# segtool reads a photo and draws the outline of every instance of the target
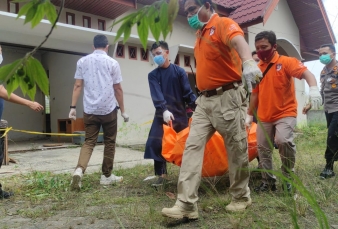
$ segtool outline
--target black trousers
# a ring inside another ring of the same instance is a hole
[[[332,163],[333,166],[333,162],[338,160],[338,110],[337,112],[329,113],[325,112],[327,123],[328,130],[327,139],[327,147],[325,152],[325,156],[327,163]]]
[[[158,161],[154,160],[154,167],[155,175],[160,176],[164,174],[167,174],[167,169],[166,162]]]

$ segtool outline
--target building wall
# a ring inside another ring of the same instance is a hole
[[[15,104],[5,101],[4,111],[2,117],[4,119],[8,121],[8,126],[16,129],[43,132],[44,128],[44,113],[36,112],[25,106]],[[2,65],[5,65],[14,61],[24,56],[27,50],[23,50],[18,48],[13,48],[5,46],[2,46],[3,57],[4,59]],[[44,135],[31,135],[23,133],[18,132],[10,131],[8,135],[10,140],[16,141],[19,140],[39,138],[44,137]],[[38,89],[34,100],[40,103],[40,104],[44,104],[44,97],[41,91]],[[27,95],[23,96],[19,87],[14,93],[29,100],[31,99]],[[41,59],[41,54],[36,54],[34,58]]]
[[[301,60],[300,51],[300,37],[298,28],[295,22],[286,0],[280,0],[277,7],[276,7],[264,26],[263,23],[252,26],[248,28],[249,34],[248,32],[249,43],[251,50],[255,50],[255,37],[257,33],[267,30],[271,30],[275,32],[278,39],[281,41],[276,43],[281,46],[289,55],[297,58]],[[298,109],[297,124],[302,125],[306,124],[306,116],[302,114],[302,109],[305,103],[305,80],[301,80],[295,79],[296,96],[298,103]],[[284,42],[289,42],[290,44],[283,46]],[[283,20],[280,19],[283,18]],[[294,54],[297,53],[297,55]]]

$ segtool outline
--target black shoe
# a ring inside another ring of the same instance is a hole
[[[0,187],[0,199],[9,199],[12,195],[13,197],[14,193],[10,192],[3,191]]]
[[[273,144],[275,149],[279,149],[278,145],[274,142]]]
[[[325,179],[330,178],[335,176],[335,172],[334,174],[333,170],[325,168],[324,169],[320,174],[320,178],[322,179]]]
[[[276,185],[275,184],[271,184],[261,183],[260,186],[254,188],[254,191],[258,193],[261,192],[266,192],[273,191],[273,192],[277,191]]]
[[[291,194],[293,193],[293,188],[291,183],[287,182],[283,182],[282,185],[282,189],[288,193]]]
[[[159,177],[155,182],[156,183],[154,183],[150,186],[157,187],[162,186],[164,184],[165,180],[163,177]]]

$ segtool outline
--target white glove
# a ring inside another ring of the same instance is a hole
[[[165,123],[166,121],[167,125],[170,121],[170,120],[174,120],[174,117],[172,113],[167,110],[163,112],[163,119]]]
[[[312,107],[313,108],[311,109],[318,110],[320,106],[322,103],[322,97],[319,91],[319,88],[316,86],[311,86],[309,89],[309,97]]]
[[[76,109],[75,108],[71,108],[70,110],[69,117],[71,119],[76,120]]]
[[[251,127],[251,125],[253,121],[253,116],[248,114],[246,115],[245,124],[249,130]]]
[[[250,94],[252,91],[253,85],[255,88],[256,84],[258,84],[259,83],[263,76],[261,71],[254,60],[252,59],[248,59],[250,60],[246,60],[243,64],[243,73],[242,80],[244,80],[244,84],[247,89]]]
[[[129,120],[129,115],[126,114],[128,113],[123,112],[125,113],[121,113],[121,115],[124,120],[124,122],[128,122]]]

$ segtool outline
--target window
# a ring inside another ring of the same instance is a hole
[[[141,53],[140,51],[141,55],[141,60],[144,61],[149,61],[149,51],[147,48],[146,50],[143,48],[140,49]]]
[[[188,56],[184,55],[184,66],[186,67],[190,67],[190,56]]]
[[[137,47],[133,47],[129,46],[128,48],[129,54],[129,58],[132,59],[137,60]]]
[[[124,45],[119,44],[117,47],[116,52],[116,57],[123,58],[124,58]]]
[[[106,29],[106,24],[105,20],[98,19],[98,30],[100,30],[105,31]]]
[[[83,16],[83,27],[87,28],[91,28],[91,18],[87,16]]]
[[[178,56],[176,56],[174,64],[179,65],[180,65],[179,56],[179,54],[176,55]]]
[[[9,0],[7,1],[8,7],[8,12],[17,14],[19,10],[19,3],[16,3],[11,0]]]
[[[66,23],[68,24],[75,25],[75,14],[73,13],[66,12]]]

